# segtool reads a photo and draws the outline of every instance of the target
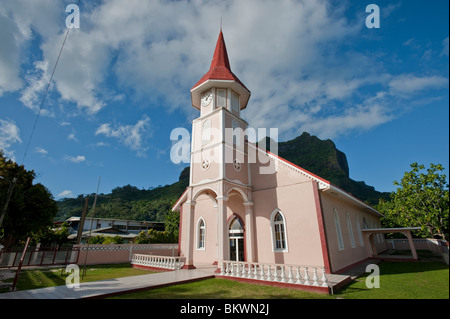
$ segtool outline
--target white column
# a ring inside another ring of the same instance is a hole
[[[217,196],[218,214],[218,231],[219,237],[218,264],[220,265],[223,260],[228,260],[228,240],[227,217],[227,203],[228,197],[224,196]]]
[[[193,264],[193,258],[194,232],[194,219],[193,221],[196,201],[187,201],[184,205],[183,214],[185,214],[182,219],[187,218],[185,223],[186,227],[185,231],[187,232],[186,237],[185,249],[186,261],[184,268],[190,269],[195,268]]]
[[[255,250],[254,243],[255,245],[254,234],[254,225],[253,206],[253,202],[251,201],[246,201],[245,203],[244,201],[245,211],[245,216],[246,232],[245,237],[246,235],[246,241],[247,261],[250,262],[256,262],[255,257]]]

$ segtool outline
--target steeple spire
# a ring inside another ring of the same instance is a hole
[[[251,93],[247,88],[231,70],[229,59],[223,33],[221,28],[210,67],[209,71],[199,80],[191,90],[191,95],[192,105],[196,108],[200,110],[201,99],[201,95],[209,89],[214,88],[229,88],[239,95],[239,102],[241,110],[246,108]]]
[[[193,89],[199,86],[208,80],[232,80],[237,82],[241,85],[248,90],[242,82],[232,73],[226,46],[222,30],[221,30],[219,34],[210,68],[208,72],[201,78],[193,88]]]

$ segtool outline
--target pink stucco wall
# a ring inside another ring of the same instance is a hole
[[[380,227],[380,217],[372,213],[365,211],[348,201],[325,192],[321,193],[322,210],[327,238],[327,243],[331,266],[332,271],[335,272],[369,257],[370,248],[370,244],[364,240],[364,236],[358,230],[364,228],[363,220],[365,219],[370,229]],[[342,249],[339,248],[337,231],[334,214],[334,210],[338,213],[344,248]],[[378,251],[382,251],[386,249],[386,242],[381,236],[375,237],[375,243]],[[347,219],[347,212],[349,217],[354,240],[354,248],[352,245]]]

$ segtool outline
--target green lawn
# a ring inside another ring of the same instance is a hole
[[[65,268],[52,268],[48,269],[28,270],[22,270],[19,277],[16,288],[19,290],[24,290],[42,288],[63,285],[65,285],[68,274],[60,270],[65,270]],[[133,268],[128,264],[113,264],[109,265],[90,265],[86,266],[86,275],[81,279],[84,267],[80,265],[80,283],[85,282],[132,276],[148,274],[154,272]],[[0,292],[8,292],[9,288],[0,289]],[[13,278],[5,282],[13,282]]]
[[[218,278],[213,278],[191,283],[175,285],[162,288],[158,288],[141,292],[132,293],[111,297],[113,299],[294,299],[328,299],[331,297],[326,294],[311,293],[303,291],[285,288],[281,288],[263,285],[243,283],[226,279]]]
[[[365,282],[367,275],[361,276],[354,282],[339,292],[339,296],[346,299],[449,299],[449,268],[444,263],[436,262],[384,262],[380,264],[380,288],[367,289]]]
[[[449,299],[449,268],[444,263],[436,262],[381,262],[380,267],[380,288],[374,288],[370,289],[366,287],[366,275],[359,278],[333,296],[324,294],[312,293],[297,290],[237,282],[225,279],[210,279],[193,283],[183,284],[134,293],[126,294],[113,297],[119,299],[334,299],[338,298],[343,299]]]

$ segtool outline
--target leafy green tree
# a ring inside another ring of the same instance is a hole
[[[166,214],[165,219],[165,230],[170,234],[171,234],[176,241],[174,242],[178,242],[179,234],[179,230],[180,224],[179,226],[180,218],[180,213],[176,211],[173,211],[169,210],[169,213]],[[175,200],[173,203],[174,204]]]
[[[153,229],[149,229],[151,230],[140,232],[138,236],[135,238],[134,243],[137,244],[151,244],[172,243],[177,243],[178,239],[173,238],[175,237],[170,233],[166,231],[157,231]]]
[[[41,183],[33,184],[35,174],[33,170],[29,171],[25,169],[23,165],[20,166],[16,163],[4,157],[0,150],[0,175],[2,178],[0,181],[0,203],[5,203],[8,191],[11,181],[15,181],[14,186],[4,219],[1,228],[2,237],[0,240],[6,247],[8,247],[38,231],[52,224],[53,219],[58,210],[56,203],[53,198],[52,194]]]
[[[37,232],[33,233],[32,240],[35,243],[40,243],[44,247],[49,247],[55,244],[60,246],[63,245],[68,244],[72,241],[67,238],[70,234],[68,225],[64,222],[59,228],[44,227]]]
[[[115,237],[104,237],[102,244],[122,244],[124,243],[124,239],[122,237],[118,236],[113,236]]]
[[[449,186],[446,175],[441,173],[444,169],[442,165],[438,164],[430,164],[430,167],[424,172],[426,166],[413,163],[411,172],[406,172],[400,182],[395,181],[393,184],[399,186],[395,192],[391,193],[391,201],[380,200],[378,207],[379,211],[384,214],[383,223],[384,227],[421,227],[419,234],[424,237],[440,237],[444,239],[448,239],[449,233]]]

